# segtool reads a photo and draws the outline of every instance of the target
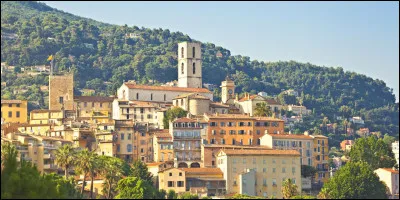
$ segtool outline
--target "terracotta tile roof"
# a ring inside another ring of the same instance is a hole
[[[391,168],[380,168],[382,169],[389,172],[397,174],[400,172],[397,170],[395,170]]]
[[[42,127],[54,126],[54,124],[19,124],[18,127],[41,127],[44,126]]]
[[[221,151],[228,155],[285,155],[300,156],[300,154],[298,151],[294,150],[259,150],[261,149],[253,150],[248,149],[244,150],[234,150],[226,149]]]
[[[74,99],[74,101],[85,102],[111,102],[115,99],[113,97],[109,97],[93,96],[75,96]]]
[[[181,118],[177,119],[174,121],[175,123],[186,122],[197,122],[195,120],[191,119],[184,117],[186,118]]]
[[[140,101],[130,101],[129,104],[130,107],[139,107],[144,108],[142,107],[151,108],[155,107],[152,103],[148,102]]]
[[[160,133],[155,133],[155,136],[158,138],[172,138],[171,134],[168,132],[162,132]]]
[[[135,89],[152,90],[167,91],[186,92],[191,93],[189,92],[211,93],[208,89],[204,88],[187,88],[179,87],[161,86],[156,86],[142,85],[138,85],[131,83],[125,83],[126,86],[130,89]]]
[[[24,101],[20,100],[1,100],[1,104],[14,104],[21,103]],[[27,101],[25,100],[24,100],[25,102]]]
[[[249,95],[251,96],[246,96],[240,99],[239,102],[243,102],[248,100],[252,100],[256,98],[258,96],[264,99],[266,99],[264,97],[257,95]]]
[[[272,149],[266,146],[257,146],[241,145],[235,145],[213,144],[204,144],[202,145],[206,148],[227,148],[244,149]]]
[[[222,175],[223,173],[220,168],[179,168],[187,173],[186,174],[186,175],[191,174],[215,174]]]
[[[158,166],[165,163],[166,162],[157,162],[153,163],[146,163],[147,166]]]
[[[273,137],[273,138],[286,139],[314,139],[310,136],[304,135],[288,134],[267,134],[269,135]]]
[[[248,120],[265,121],[273,121],[284,122],[284,120],[270,117],[250,117],[249,115],[243,114],[206,114],[207,118],[212,119],[244,119]]]
[[[190,97],[190,99],[200,99],[209,100],[211,99],[200,94],[194,93],[186,93],[188,94],[183,94],[178,96],[172,99],[179,99],[183,98]]]

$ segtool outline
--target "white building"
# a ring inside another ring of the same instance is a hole
[[[258,95],[264,97],[268,97],[268,94],[265,92],[259,92]]]
[[[307,115],[311,114],[311,110],[306,110],[308,109],[304,106],[290,105],[287,106],[288,111],[291,111],[297,115]]]
[[[398,166],[399,166],[399,141],[394,141],[396,142],[392,143],[392,150],[395,156],[396,161]]]
[[[389,199],[399,199],[399,174],[398,170],[396,170],[389,168],[379,168],[374,171],[378,176],[381,182],[382,181],[383,181],[389,189]]]
[[[364,120],[360,117],[358,116],[357,117],[353,117],[350,119],[350,123],[351,122],[355,124],[364,124]]]

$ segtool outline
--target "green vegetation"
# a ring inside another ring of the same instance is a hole
[[[178,199],[199,199],[199,196],[195,194],[191,194],[190,192],[187,192],[183,193],[179,195],[178,194]]]
[[[289,178],[284,181],[282,185],[281,191],[284,199],[288,199],[292,197],[298,195],[298,189],[297,185],[293,183],[292,179]]]
[[[17,151],[15,147],[7,143],[1,145],[1,162],[2,166],[1,171],[1,199],[76,199],[80,197],[76,184],[73,178],[67,179],[64,178],[55,174],[47,174],[41,175],[37,168],[30,163],[23,161],[19,163],[17,161]]]
[[[301,165],[301,175],[306,178],[308,177],[312,177],[313,176],[317,173],[317,169],[315,167],[306,165]]]
[[[318,199],[316,197],[307,195],[301,195],[303,196],[298,195],[297,196],[293,196],[289,199]]]
[[[169,128],[169,122],[174,120],[178,118],[185,117],[186,117],[188,112],[179,107],[174,107],[170,109],[166,112],[166,113],[163,120],[164,128],[167,129]]]
[[[230,199],[262,199],[264,198],[256,196],[252,196],[241,194],[236,194],[229,198]]]
[[[333,177],[329,179],[327,183],[324,184],[323,188],[318,196],[319,199],[387,199],[386,193],[387,189],[386,185],[383,183],[366,162],[349,162],[343,167],[338,170]]]
[[[375,136],[370,136],[366,138],[361,138],[357,139],[351,149],[349,154],[351,161],[355,162],[360,161],[366,162],[371,167],[373,171],[378,168],[391,168],[397,165],[395,160],[394,155],[390,147],[385,143],[383,139],[379,139]]]
[[[169,190],[167,194],[167,199],[177,199],[178,197],[174,190]]]
[[[258,103],[256,104],[255,113],[254,115],[256,116],[265,117],[271,117],[272,115],[272,111],[270,107],[264,102],[260,103]]]

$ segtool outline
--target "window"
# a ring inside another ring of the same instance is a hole
[[[266,173],[267,171],[267,169],[265,168],[263,168],[263,173]]]
[[[211,121],[210,126],[214,127],[212,126],[217,126],[217,123],[216,122],[212,122]]]
[[[233,171],[233,173],[236,173],[236,168],[234,166]]]
[[[8,117],[11,118],[12,116],[12,111],[9,111],[8,113]]]
[[[236,130],[230,130],[229,133],[230,131],[230,135],[235,135],[236,134]]]
[[[292,181],[295,185],[296,183],[296,178],[293,178]]]
[[[9,104],[9,107],[12,107],[12,104]]]
[[[120,152],[120,144],[117,144],[117,152]]]
[[[59,97],[59,103],[62,104],[63,104],[63,97]]]
[[[174,187],[174,181],[168,181],[168,187]]]
[[[104,104],[100,103],[100,107],[102,107],[102,105]]]
[[[235,145],[236,142],[233,138],[232,141],[232,145]]]
[[[128,140],[131,140],[131,134],[129,132],[128,136]]]
[[[249,139],[249,145],[252,145],[252,139]]]
[[[179,172],[179,176],[182,176],[182,172]]]
[[[136,94],[136,99],[139,100],[139,93]]]
[[[153,94],[151,94],[151,100],[153,100]]]
[[[263,163],[264,165],[267,164],[265,159],[264,158]]]
[[[256,164],[256,158],[253,158],[253,164]]]
[[[177,187],[184,187],[184,181],[178,181],[177,183]]]
[[[246,158],[243,158],[243,164],[246,164]]]
[[[234,157],[232,162],[234,163],[232,164],[236,164],[236,159]]]
[[[260,145],[261,141],[261,139],[257,139],[257,145]]]
[[[264,192],[263,195],[265,197],[267,197],[267,192]]]
[[[286,173],[286,168],[284,166],[282,169],[282,173]]]
[[[265,177],[263,180],[263,186],[267,186],[267,179]]]
[[[260,130],[256,130],[257,135],[260,135]]]
[[[16,117],[19,118],[20,118],[20,111],[17,111],[16,113]]]
[[[286,160],[282,160],[282,164],[286,164]]]
[[[272,179],[272,184],[273,186],[277,186],[276,179]]]
[[[226,131],[224,130],[220,130],[220,134],[222,135],[226,134]]]
[[[181,74],[184,74],[184,63],[182,63],[181,66]]]
[[[252,126],[252,124],[253,123],[249,122],[248,121],[247,126]]]
[[[16,104],[16,107],[20,107],[20,104]]]
[[[181,51],[181,58],[184,58],[184,48],[182,46]]]
[[[221,139],[221,144],[225,144],[225,139]]]
[[[273,170],[272,169],[273,173],[276,173],[276,168],[272,168]]]
[[[121,140],[124,140],[124,133],[121,133]]]
[[[87,102],[84,102],[84,106],[86,109],[87,105]]]
[[[169,173],[170,178],[172,175],[172,173]]]
[[[194,62],[193,65],[193,74],[196,74],[196,67]]]
[[[95,107],[95,103],[93,101],[92,103],[92,107]]]
[[[276,161],[274,158],[272,161],[275,165]]]
[[[195,48],[194,46],[192,50],[193,50],[192,54],[193,52],[193,58],[195,58]]]
[[[132,152],[132,145],[130,144],[127,145],[127,150],[128,152]]]
[[[221,122],[220,125],[221,127],[225,127],[225,122]]]
[[[292,173],[294,174],[296,172],[296,168],[294,167],[292,167]]]
[[[166,101],[166,94],[164,94],[164,101]]]

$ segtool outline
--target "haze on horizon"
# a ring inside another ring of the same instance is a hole
[[[111,24],[168,29],[172,31],[179,31],[188,35],[192,38],[204,42],[210,42],[230,50],[232,55],[240,54],[261,61],[269,62],[294,60],[300,62],[307,62],[321,66],[332,67],[342,67],[346,71],[353,71],[377,79],[383,80],[389,88],[393,88],[396,99],[399,103],[399,2],[56,2],[42,1],[51,7],[80,16]]]

